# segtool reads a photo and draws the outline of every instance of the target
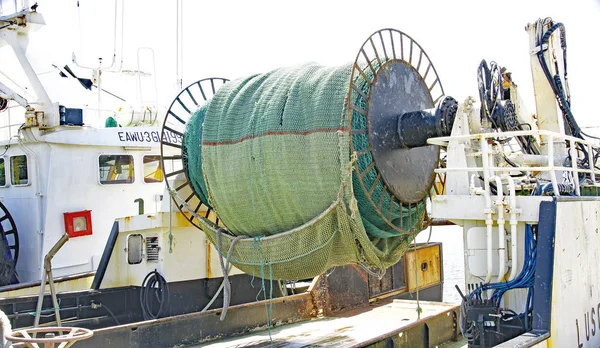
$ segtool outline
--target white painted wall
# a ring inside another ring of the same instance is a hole
[[[557,202],[557,209],[552,294],[551,335],[550,342],[552,347],[573,347],[588,348],[600,346],[600,218],[600,201],[581,201],[577,202]]]
[[[10,156],[29,152],[28,157],[29,186],[11,186],[0,188],[0,198],[13,216],[19,230],[20,246],[20,254],[17,270],[22,282],[40,279],[42,258],[56,242],[65,231],[63,213],[85,210],[92,210],[93,235],[71,238],[57,254],[53,260],[54,275],[58,276],[95,270],[104,247],[115,218],[138,215],[138,204],[134,200],[141,197],[144,201],[144,214],[153,214],[157,212],[161,203],[157,198],[164,194],[165,183],[145,183],[143,179],[143,155],[160,155],[159,143],[153,142],[127,150],[122,145],[130,142],[120,142],[115,129],[99,129],[88,133],[83,129],[69,131],[69,136],[64,138],[72,142],[85,142],[105,145],[84,145],[37,142],[24,145],[11,145],[4,156],[8,164]],[[98,157],[102,154],[128,154],[134,157],[134,184],[103,185],[99,183]],[[136,131],[153,131],[159,128],[139,127]],[[85,133],[81,137],[76,133]],[[40,140],[52,140],[41,137]],[[38,231],[43,231],[43,237]]]

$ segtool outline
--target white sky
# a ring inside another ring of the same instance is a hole
[[[204,77],[235,78],[284,66],[313,61],[327,65],[338,65],[352,61],[364,40],[374,31],[388,27],[399,29],[411,36],[426,50],[437,69],[447,95],[451,95],[460,100],[476,93],[476,69],[481,59],[494,60],[511,72],[529,109],[534,112],[533,91],[529,66],[528,39],[524,27],[538,18],[549,16],[566,24],[568,48],[569,78],[575,116],[581,125],[600,125],[597,97],[600,70],[597,65],[600,54],[600,0],[544,1],[380,1],[376,2],[364,1],[208,1],[182,0],[184,13],[183,62],[184,86]],[[30,51],[38,60],[34,66],[38,72],[51,71],[51,63],[70,64],[71,52],[76,51],[80,63],[95,66],[100,55],[106,64],[111,59],[113,42],[114,1],[80,0],[79,12],[76,6],[77,0],[39,0],[38,11],[44,14],[48,26],[33,35]],[[151,47],[155,50],[160,103],[167,106],[175,95],[176,67],[176,1],[138,0],[125,0],[124,69],[137,69],[136,52],[139,47]],[[44,81],[61,84],[50,93],[64,102],[78,103],[85,94],[80,87],[58,79],[52,73],[44,75]],[[105,87],[131,100],[135,94],[135,79],[106,74]],[[8,62],[3,48],[0,52],[0,62]],[[142,69],[149,71],[147,58],[142,58]],[[92,76],[88,70],[76,70],[83,77]]]

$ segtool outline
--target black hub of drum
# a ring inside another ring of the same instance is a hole
[[[424,212],[424,204],[432,192],[432,187],[436,176],[435,170],[439,165],[440,147],[426,144],[429,138],[449,135],[457,108],[456,102],[451,98],[444,98],[444,91],[434,66],[422,47],[408,35],[393,29],[383,29],[372,34],[364,43],[357,55],[353,68],[348,97],[348,107],[349,127],[352,131],[351,146],[356,156],[371,156],[373,165],[361,169],[357,160],[354,165],[356,176],[372,207],[389,226],[401,233],[406,233],[402,224],[402,219],[393,219],[393,207],[400,206],[402,216],[418,216]],[[369,142],[366,149],[360,136],[355,142],[354,135],[366,134]],[[353,124],[360,126],[364,118],[367,129],[353,129]],[[372,170],[376,171],[374,183],[367,175]],[[384,209],[385,196],[394,204],[385,204],[389,209]],[[411,226],[412,232],[420,230],[423,226]],[[382,187],[381,193],[375,193],[377,186]],[[356,116],[360,120],[352,121]]]
[[[402,61],[392,61],[381,67],[377,73],[370,91],[368,107],[367,128],[374,161],[382,179],[393,194],[407,203],[417,203],[427,196],[434,179],[434,171],[438,166],[439,150],[437,146],[427,145],[426,140],[433,135],[429,128],[435,129],[435,123],[433,127],[424,121],[435,117],[421,117],[422,110],[432,109],[434,104],[427,86],[421,79],[419,74],[412,66]],[[418,117],[402,117],[406,114],[418,114]],[[419,141],[406,142],[406,139],[414,139]],[[399,122],[403,120],[410,120],[414,122]]]
[[[451,97],[446,97],[434,108],[404,113],[399,119],[397,127],[401,147],[408,148],[418,147],[427,145],[427,140],[433,137],[450,136],[456,114],[458,105],[455,99]]]

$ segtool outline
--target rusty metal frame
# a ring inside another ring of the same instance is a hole
[[[94,330],[94,336],[79,345],[92,348],[111,346],[146,347],[183,346],[204,343],[225,338],[233,337],[261,328],[266,330],[269,324],[265,310],[270,301],[259,301],[229,307],[226,319],[222,323],[219,319],[222,309],[217,309],[116,326]],[[440,313],[423,318],[415,322],[362,343],[361,346],[388,347],[391,341],[398,347],[429,347],[424,342],[434,345],[451,340],[456,340],[459,334],[457,322],[459,306],[450,306]],[[327,276],[316,277],[306,293],[272,299],[272,314],[270,325],[287,324],[304,321],[324,316],[344,314],[331,307]],[[351,309],[368,310],[373,306],[366,301],[363,305],[347,308]],[[390,303],[382,300],[381,304]]]
[[[81,347],[96,348],[114,346],[133,347],[168,347],[197,344],[205,341],[223,338],[241,334],[254,330],[258,327],[267,327],[267,316],[265,312],[265,301],[230,306],[225,321],[218,320],[223,309],[217,309],[164,318],[94,330],[94,336],[82,343]],[[313,303],[313,295],[310,291],[301,294],[272,299],[273,309],[271,320],[271,326],[278,322],[290,323],[307,320],[317,316],[318,312]]]
[[[416,292],[388,293],[379,296],[377,305],[369,302],[370,295],[366,270],[354,265],[349,265],[315,278],[305,293],[231,306],[224,321],[219,320],[222,309],[215,309],[204,312],[195,312],[147,321],[137,322],[98,329],[94,330],[94,336],[79,345],[83,347],[128,346],[133,347],[157,347],[201,344],[206,342],[235,336],[259,329],[267,329],[268,325],[277,326],[281,323],[291,323],[304,321],[325,316],[337,317],[359,312],[390,303],[393,298],[409,299]],[[444,313],[424,318],[407,326],[399,324],[397,330],[372,339],[364,344],[376,346],[399,342],[400,346],[412,346],[401,342],[413,342],[421,340],[427,335],[429,342],[438,342],[456,338],[457,327],[453,321],[458,310],[458,306],[441,305],[450,309],[439,309]],[[420,289],[423,301],[440,301],[443,283],[443,272],[438,283]],[[358,278],[359,285],[355,290],[348,292],[342,291],[352,283],[352,277]],[[272,317],[268,320],[267,310],[272,304]],[[427,244],[419,244],[415,249],[426,248]]]

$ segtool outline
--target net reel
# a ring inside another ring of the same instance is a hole
[[[186,87],[173,101],[164,122],[160,150],[168,146],[180,149],[181,155],[162,157],[168,187],[179,210],[197,227],[202,229],[223,254],[232,244],[236,245],[231,262],[246,273],[264,272],[264,264],[275,265],[270,279],[300,279],[314,276],[335,265],[362,263],[383,270],[398,261],[416,234],[427,225],[426,202],[434,191],[435,170],[439,164],[440,148],[427,144],[428,137],[450,135],[457,107],[455,99],[446,97],[438,75],[428,55],[410,36],[393,29],[383,29],[372,34],[362,45],[353,64],[332,68],[310,65],[279,69],[232,82],[222,89],[225,79],[205,79]],[[261,241],[261,261],[256,263],[256,237]]]

